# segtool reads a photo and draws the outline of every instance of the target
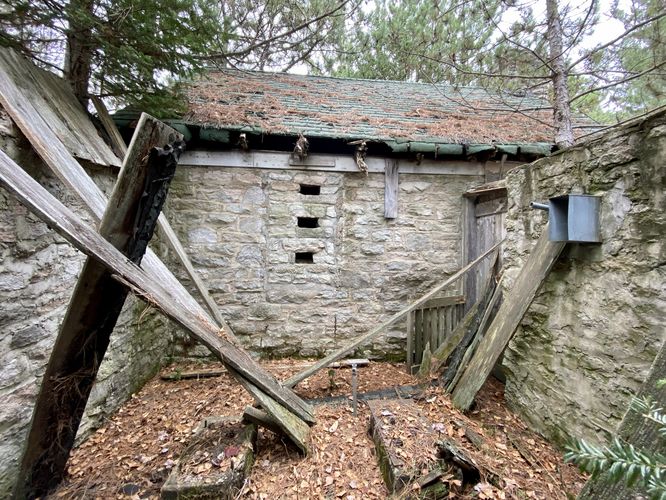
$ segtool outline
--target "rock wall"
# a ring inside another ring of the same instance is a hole
[[[509,201],[505,263],[509,289],[546,221],[546,213],[529,209],[529,201],[547,201],[549,197],[570,193],[584,193],[602,196],[601,227],[603,244],[568,244],[504,354],[504,366],[507,372],[506,398],[535,428],[551,439],[562,442],[570,435],[603,443],[620,423],[631,397],[639,388],[665,336],[666,312],[666,112],[624,126],[590,142],[509,172],[507,178]]]
[[[178,170],[168,201],[167,215],[184,243],[195,266],[233,328],[249,349],[267,356],[319,356],[343,345],[346,340],[366,332],[460,267],[462,194],[468,187],[479,184],[481,179],[475,176],[431,175],[400,175],[398,219],[384,219],[384,174],[338,173],[212,167],[183,167]],[[404,359],[404,325],[399,324],[368,347],[366,354]],[[316,227],[299,227],[299,217],[316,218]],[[319,186],[319,195],[301,194],[302,186]],[[310,256],[299,255],[310,251],[312,262],[297,262]]]
[[[7,498],[15,480],[15,475],[41,379],[56,335],[85,257],[34,216],[11,195],[0,188],[0,301],[2,305],[0,316],[0,366],[0,457],[0,497]],[[152,314],[141,315],[144,305],[133,299],[127,301],[90,398],[79,437],[115,410],[154,373],[167,352],[169,338],[162,335],[162,319]],[[53,178],[0,108],[0,148],[26,169],[61,201],[85,217],[85,213],[75,199],[68,195],[58,180]],[[108,169],[91,169],[94,178],[105,189],[110,189],[113,180]]]

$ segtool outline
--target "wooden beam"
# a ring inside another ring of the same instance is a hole
[[[95,231],[55,198],[11,160],[4,152],[0,151],[0,184],[10,192],[39,217],[82,252],[100,262],[113,271],[115,278],[132,288],[133,292],[162,311],[167,316],[187,330],[193,338],[201,342],[227,366],[232,368],[245,378],[306,422],[315,423],[311,407],[292,392],[279,384],[276,379],[253,360],[223,331],[218,328],[195,301],[183,302],[163,281],[150,275],[140,267],[130,262]]]
[[[58,178],[76,195],[93,217],[93,221],[100,221],[107,203],[106,197],[79,163],[73,158],[59,138],[29,100],[22,93],[16,82],[0,71],[0,100],[12,119],[25,135],[37,153]],[[159,282],[163,284],[177,300],[205,317],[209,317],[198,303],[182,285],[158,257],[149,249],[144,258],[142,266]],[[161,229],[183,262],[189,261],[177,238],[162,215],[159,223]],[[187,272],[193,272],[192,266],[186,264]],[[209,297],[206,301],[210,308],[212,301]],[[233,336],[227,325],[221,324]],[[193,278],[196,285],[201,279]],[[207,291],[205,287],[201,285],[200,290]],[[44,101],[43,106],[47,108],[48,104]]]
[[[352,155],[316,154],[310,154],[303,162],[295,163],[290,159],[290,153],[286,152],[254,151],[215,151],[195,150],[184,153],[179,165],[184,168],[201,166],[212,167],[269,169],[358,173],[358,168]],[[439,160],[423,159],[419,165],[415,160],[399,159],[399,174],[421,174],[479,176],[484,175],[484,163],[476,161],[456,160]],[[365,160],[370,174],[376,173],[384,174],[386,165],[385,158],[368,156]],[[519,166],[520,162],[512,162],[512,166]]]
[[[230,327],[224,319],[218,306],[210,294],[208,289],[194,268],[188,255],[178,237],[168,221],[165,215],[161,213],[158,222],[161,235],[172,248],[212,314],[219,326],[223,328],[230,334],[235,337],[235,335]],[[128,150],[119,132],[102,101],[98,98],[94,97],[93,102],[102,123],[105,129],[111,138],[114,145],[114,150],[121,152],[122,158]]]
[[[111,147],[116,155],[120,158],[124,158],[127,151],[127,147],[119,131],[102,100],[94,95],[91,99],[94,106],[101,124],[108,135],[111,143]]]
[[[484,311],[483,316],[477,330],[477,334],[472,338],[463,353],[455,353],[456,357],[441,377],[447,392],[451,393],[460,379],[485,332],[488,322],[493,310],[502,298],[502,277],[495,287],[489,302]]]
[[[0,101],[5,109],[12,115],[11,108],[29,106],[36,109],[41,120],[48,123],[58,137],[58,141],[64,144],[68,153],[76,157],[100,165],[120,167],[121,161],[103,140],[89,118],[87,112],[81,105],[66,82],[53,73],[39,68],[13,50],[3,47],[0,50]]]
[[[267,413],[274,425],[272,430],[279,430],[290,438],[303,453],[307,455],[309,450],[309,428],[306,423],[273,399],[267,396],[264,392],[242,377],[238,377],[239,381],[245,388],[255,399]]]
[[[399,182],[399,164],[398,160],[392,159],[387,159],[385,169],[385,182],[384,205],[385,212],[384,217],[388,219],[395,219],[398,215],[398,204]]]
[[[547,224],[510,291],[505,298],[500,308],[459,381],[453,391],[452,401],[458,409],[465,410],[469,409],[477,392],[482,386],[497,360],[508,343],[560,253],[565,246],[565,242],[553,242],[548,240],[548,229]]]
[[[52,349],[36,402],[16,486],[16,498],[32,498],[41,496],[60,483],[91,390],[110,340],[111,335],[126,299],[129,290],[114,279],[103,264],[88,257],[79,277],[58,335]],[[126,156],[121,172],[101,223],[99,233],[134,263],[139,264],[151,238],[182,148],[178,146],[164,150],[152,148],[154,144],[163,144],[180,136],[173,129],[144,114],[140,119],[132,148]]]
[[[395,323],[403,318],[408,313],[420,307],[435,296],[439,292],[457,280],[496,250],[504,242],[504,239],[490,248],[476,259],[433,288],[417,300],[404,308],[367,333],[357,338],[348,344],[330,354],[307,369],[297,374],[285,381],[284,385],[292,387],[333,362],[341,358],[350,352],[364,344]]]

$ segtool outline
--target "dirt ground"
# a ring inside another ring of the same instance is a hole
[[[224,372],[219,377],[168,381],[156,376],[137,393],[112,417],[73,452],[69,462],[67,479],[48,498],[159,498],[160,489],[190,439],[193,429],[207,416],[238,416],[253,399]],[[444,476],[442,480],[450,482],[450,498],[517,498],[561,499],[574,498],[586,480],[573,466],[563,463],[561,454],[538,435],[529,431],[524,423],[505,407],[502,384],[491,378],[479,393],[474,410],[466,416],[453,408],[449,398],[439,387],[429,387],[415,398],[421,413],[426,416],[433,429],[469,452],[494,481],[482,476],[478,484],[464,487],[455,478]],[[311,432],[311,454],[304,459],[293,446],[269,431],[260,430],[256,463],[238,498],[269,499],[343,498],[348,499],[389,498],[376,460],[373,442],[368,435],[369,409],[361,402],[357,416],[353,415],[349,397],[341,400],[316,404],[316,423]],[[372,362],[359,370],[359,393],[419,383],[416,378],[406,373],[404,365]],[[324,370],[299,385],[296,390],[304,399],[351,395],[351,369],[342,368],[332,371]],[[308,361],[279,360],[262,362],[279,379],[284,379],[308,366]],[[186,372],[192,370],[223,370],[220,364],[182,364],[165,368],[161,374]],[[401,391],[390,390],[391,396],[399,398]]]

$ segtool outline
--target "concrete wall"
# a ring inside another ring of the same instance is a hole
[[[603,244],[569,244],[558,261],[505,353],[504,364],[507,371],[506,398],[537,430],[550,438],[561,441],[568,436],[576,436],[602,442],[617,428],[633,393],[637,391],[665,337],[666,311],[666,114],[662,113],[623,127],[595,140],[527,166],[511,170],[508,175],[509,209],[506,219],[507,237],[505,266],[509,289],[546,221],[545,213],[528,209],[530,200],[545,201],[550,197],[575,192],[602,196],[601,228]]]
[[[0,188],[0,326],[2,333],[0,340],[0,454],[0,497],[5,498],[14,483],[16,470],[42,376],[56,335],[84,259],[82,255],[34,216],[11,195]],[[144,305],[132,299],[127,301],[91,395],[79,436],[117,408],[154,373],[167,350],[169,337],[162,336],[161,319],[150,313],[138,320]],[[86,214],[74,198],[68,195],[58,180],[53,178],[0,108],[0,148],[27,169],[54,195],[82,215]],[[101,168],[92,170],[94,177],[104,189],[110,189],[113,181],[109,171]]]
[[[483,182],[478,176],[432,175],[400,175],[399,216],[394,220],[384,219],[384,174],[341,173],[214,167],[183,167],[178,170],[168,202],[167,215],[187,248],[195,266],[233,328],[250,350],[269,356],[305,356],[322,355],[370,329],[460,267],[462,193],[471,186]],[[367,354],[404,358],[404,327],[401,323],[369,346]],[[319,228],[302,228],[297,226],[297,217],[318,217]],[[295,252],[313,252],[313,264],[295,263]],[[320,196],[300,194],[300,184],[321,186]]]

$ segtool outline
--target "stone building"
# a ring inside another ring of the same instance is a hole
[[[514,95],[499,96],[478,88],[455,88],[445,85],[329,78],[252,72],[223,71],[210,73],[186,88],[188,111],[181,120],[167,120],[188,139],[188,151],[181,159],[166,211],[213,296],[248,349],[270,356],[319,356],[378,324],[492,245],[501,232],[501,208],[481,226],[467,206],[477,200],[462,195],[471,188],[501,178],[509,168],[551,153],[553,140],[546,111],[532,111],[531,117],[513,110],[544,107],[541,99]],[[404,358],[404,322],[366,348],[369,356]],[[114,118],[128,136],[136,115],[120,112]],[[308,153],[300,156],[294,150],[301,133],[308,143]],[[500,189],[478,200],[484,202],[506,194]]]
[[[230,325],[248,350],[264,356],[318,356],[339,347],[405,306],[506,236],[502,256],[509,289],[545,222],[544,213],[530,211],[528,202],[574,191],[602,196],[602,245],[569,245],[534,301],[505,354],[507,400],[539,431],[555,440],[576,434],[602,441],[617,427],[631,395],[640,385],[665,336],[666,296],[664,271],[664,159],[666,155],[666,114],[658,113],[556,154],[543,101],[523,95],[497,95],[478,89],[423,84],[215,71],[186,88],[187,112],[182,118],[167,121],[186,136],[188,148],[177,169],[165,211],[194,265]],[[0,297],[2,301],[0,359],[5,368],[0,375],[0,455],[0,497],[10,490],[40,380],[83,258],[4,190],[0,190]],[[115,410],[171,356],[201,353],[173,325],[135,299],[127,301],[88,405],[84,431]],[[62,201],[85,216],[82,206],[45,167],[13,120],[0,111],[0,147]],[[113,184],[119,163],[85,155],[85,142],[76,136],[66,146],[107,193]],[[405,323],[398,323],[363,349],[366,356],[405,359]],[[445,291],[473,303],[489,267],[480,265],[475,274]],[[187,278],[159,236],[152,246],[187,283]],[[131,133],[136,115],[123,111],[114,117],[127,139]],[[32,85],[33,98],[49,102],[48,88]],[[54,106],[52,122],[67,110]],[[577,130],[583,136],[588,125],[582,122]]]

